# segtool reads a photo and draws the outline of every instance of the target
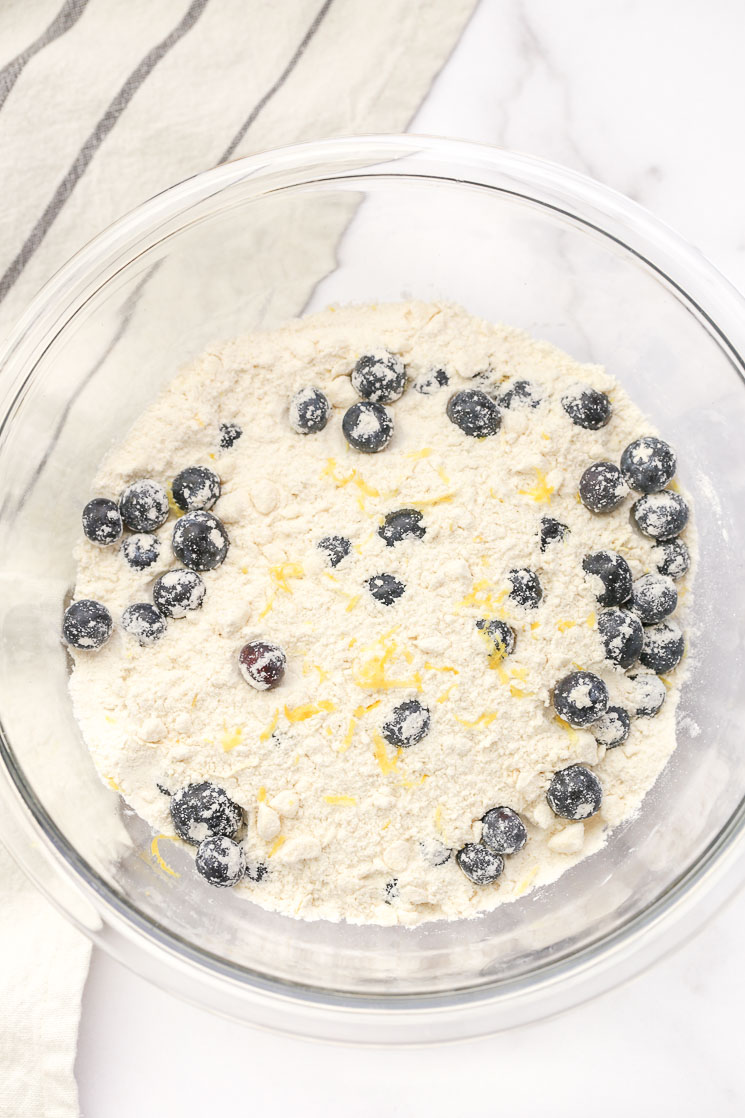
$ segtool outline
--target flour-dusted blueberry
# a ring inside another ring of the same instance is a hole
[[[302,388],[293,395],[289,408],[289,419],[290,425],[297,433],[306,435],[322,431],[326,426],[331,413],[331,406],[325,394],[318,388],[310,385]]]
[[[149,603],[136,603],[127,607],[122,614],[121,623],[123,629],[132,636],[143,646],[155,644],[165,633],[167,624],[164,616],[157,608]]]
[[[132,483],[123,490],[119,500],[119,510],[125,526],[133,532],[152,532],[166,522],[169,514],[168,494],[164,486],[152,479],[141,479]]]
[[[186,514],[177,520],[174,526],[172,538],[172,545],[175,556],[187,567],[196,571],[213,570],[224,562],[230,545],[228,534],[222,522],[213,513],[201,510],[197,510]]]
[[[504,860],[501,855],[493,852],[481,843],[469,843],[457,852],[456,861],[459,867],[468,879],[477,886],[484,886],[494,883],[504,870]]]
[[[158,561],[161,551],[161,542],[156,535],[149,533],[136,533],[124,539],[121,546],[121,552],[126,562],[132,569],[140,571],[148,568]]]
[[[390,606],[405,593],[405,584],[389,573],[382,573],[369,578],[365,584],[373,598],[385,606]]]
[[[597,430],[608,424],[612,414],[612,408],[610,398],[604,393],[596,390],[587,385],[577,384],[567,391],[561,398],[562,407],[575,425],[591,430]]]
[[[672,479],[676,470],[676,456],[670,445],[658,438],[651,436],[645,436],[634,441],[625,448],[621,458],[621,470],[626,481],[630,488],[646,494],[658,492],[664,489]]]
[[[689,516],[689,507],[684,498],[677,493],[669,490],[646,495],[637,500],[632,507],[632,515],[638,527],[644,534],[657,540],[668,540],[680,534],[686,526]]]
[[[612,607],[600,612],[597,619],[597,626],[603,642],[607,659],[625,669],[630,668],[640,657],[644,636],[641,620],[628,610]]]
[[[581,764],[574,764],[555,773],[550,783],[547,793],[547,800],[551,809],[557,816],[572,820],[583,820],[592,816],[600,810],[603,792],[599,780],[591,770]]]
[[[568,526],[557,520],[549,517],[541,518],[539,534],[541,552],[545,552],[551,544],[563,541],[569,530]]]
[[[423,514],[415,509],[403,508],[386,514],[384,522],[378,529],[378,533],[389,547],[407,539],[422,539],[426,533],[426,528],[423,523]]]
[[[645,627],[643,648],[640,657],[640,662],[646,667],[659,674],[664,674],[676,668],[682,659],[685,648],[685,641],[682,631],[675,621],[665,621],[661,623]]]
[[[348,538],[341,536],[328,536],[323,538],[319,541],[317,546],[326,554],[329,565],[335,568],[349,555],[351,548],[351,543]]]
[[[451,395],[446,408],[447,417],[468,436],[482,438],[495,435],[499,430],[501,423],[501,414],[497,405],[485,392],[478,389],[465,389]]]
[[[476,627],[489,642],[491,655],[498,654],[500,658],[513,654],[516,643],[516,631],[504,621],[497,619],[481,619],[476,621]]]
[[[265,879],[269,873],[269,867],[266,863],[247,860],[245,873],[245,877],[254,883],[258,883]]]
[[[237,885],[246,873],[246,860],[242,845],[225,836],[215,836],[203,840],[198,846],[195,865],[198,872],[211,886],[226,888]]]
[[[690,567],[690,554],[688,548],[683,540],[679,538],[675,538],[658,543],[653,550],[652,555],[658,572],[671,578],[675,581],[680,580],[688,571]]]
[[[443,865],[449,861],[452,856],[453,851],[443,843],[440,839],[434,835],[419,842],[422,857],[425,863],[433,867],[437,867]]]
[[[207,838],[220,837],[233,838],[243,822],[243,809],[232,801],[224,790],[215,784],[204,781],[190,784],[176,791],[170,799],[170,812],[177,835],[186,842],[197,846]]]
[[[220,432],[220,445],[221,449],[226,450],[232,448],[241,437],[243,433],[242,427],[234,422],[225,422],[220,425],[219,434]]]
[[[509,382],[504,392],[498,397],[497,402],[500,407],[505,409],[524,408],[535,409],[541,404],[543,397],[542,391],[536,383],[525,379],[517,379]]]
[[[216,473],[207,467],[201,466],[190,466],[179,472],[172,482],[172,491],[174,500],[177,506],[183,511],[207,510],[211,509],[220,496],[221,490],[220,480]]]
[[[153,587],[153,600],[159,611],[167,617],[182,618],[189,612],[199,609],[202,605],[206,591],[205,584],[199,575],[192,570],[176,569],[165,573],[158,578]]]
[[[253,687],[258,690],[266,690],[275,688],[279,685],[284,677],[287,659],[283,650],[275,644],[260,640],[255,640],[246,644],[241,650],[239,656],[239,667],[244,679]]]
[[[107,546],[113,544],[121,537],[123,529],[122,519],[117,502],[107,498],[93,498],[84,508],[82,514],[82,523],[84,534],[90,541],[102,546]]]
[[[393,878],[385,884],[385,896],[384,903],[390,905],[398,898],[400,894],[398,878]]]
[[[622,556],[612,550],[602,550],[586,555],[583,561],[583,568],[586,573],[599,579],[602,586],[595,585],[596,598],[601,606],[623,605],[629,599],[632,589],[632,575],[629,565]]]
[[[520,851],[525,845],[528,837],[526,828],[520,816],[511,807],[501,806],[488,811],[482,818],[482,843],[495,853],[503,855],[511,855]]]
[[[678,602],[678,593],[673,581],[667,576],[657,573],[650,573],[640,577],[633,582],[630,607],[644,625],[655,624],[671,615],[676,609]]]
[[[364,399],[382,404],[394,402],[400,398],[406,386],[406,370],[400,358],[384,351],[379,354],[364,355],[359,358],[351,374],[351,383],[356,392]]]
[[[574,727],[581,728],[589,726],[604,714],[609,704],[609,698],[607,686],[601,678],[589,671],[579,670],[567,675],[555,685],[553,697],[554,707],[558,716]]]
[[[607,461],[592,463],[582,474],[579,484],[579,495],[583,505],[592,512],[600,514],[613,511],[621,504],[628,493],[628,488],[618,467]]]
[[[608,749],[616,748],[627,740],[630,732],[631,721],[628,712],[619,706],[609,706],[605,714],[592,725],[592,731],[598,743]]]
[[[113,629],[113,619],[108,609],[100,602],[90,599],[82,599],[71,604],[65,611],[62,628],[63,638],[66,644],[79,650],[92,651],[99,649],[108,641]]]
[[[639,671],[628,676],[631,686],[631,703],[634,714],[638,717],[654,717],[662,707],[666,698],[666,688],[662,680],[653,671]]]
[[[375,402],[364,401],[353,405],[346,411],[342,421],[342,431],[349,445],[362,453],[377,453],[385,449],[393,436],[394,428],[393,420],[385,407]]]
[[[509,571],[507,577],[511,585],[511,589],[508,597],[517,604],[528,609],[533,609],[537,608],[542,598],[542,588],[537,574],[529,568],[514,568]]]
[[[420,375],[415,381],[413,385],[414,389],[421,394],[426,395],[433,395],[441,389],[449,384],[449,374],[443,369],[432,369]]]
[[[410,699],[396,706],[382,726],[382,735],[389,744],[397,748],[408,748],[420,742],[429,732],[431,720],[430,712],[428,708],[415,699]]]

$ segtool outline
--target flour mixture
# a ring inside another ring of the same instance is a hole
[[[635,812],[673,750],[683,637],[673,613],[684,594],[690,552],[680,537],[690,511],[674,480],[675,456],[612,377],[514,329],[488,324],[451,305],[410,304],[336,308],[219,346],[182,371],[102,463],[84,513],[75,597],[62,626],[75,663],[70,686],[77,717],[100,774],[160,834],[191,845],[205,885],[232,886],[260,905],[296,917],[390,924],[472,916],[546,883],[601,846],[615,826]]]

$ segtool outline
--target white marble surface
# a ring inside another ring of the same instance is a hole
[[[210,1113],[300,1114],[304,1116],[461,1115],[473,1110],[530,1118],[545,1113],[557,1118],[595,1112],[611,1118],[639,1115],[741,1115],[745,1109],[745,1087],[738,1008],[745,1002],[741,928],[745,919],[745,896],[740,896],[683,950],[631,984],[553,1020],[454,1048],[388,1052],[343,1049],[276,1037],[216,1019],[159,993],[97,952],[86,991],[77,1069],[85,1118],[123,1118]],[[745,33],[745,8],[739,0],[621,0],[484,0],[411,129],[489,142],[544,156],[582,170],[638,200],[692,241],[745,292],[745,155],[741,121],[745,90],[742,44]]]

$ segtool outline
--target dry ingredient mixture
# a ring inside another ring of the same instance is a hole
[[[84,516],[74,602],[64,615],[63,634],[75,661],[70,688],[77,717],[99,772],[158,833],[192,844],[197,870],[210,885],[233,886],[258,904],[292,916],[390,924],[472,916],[548,882],[601,846],[612,829],[635,812],[673,750],[683,636],[673,613],[686,592],[688,507],[674,480],[675,456],[611,376],[515,329],[488,324],[453,306],[415,303],[331,309],[218,347],[181,372],[100,466]]]

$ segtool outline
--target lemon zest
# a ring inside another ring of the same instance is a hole
[[[452,501],[455,495],[455,492],[448,492],[429,499],[422,499],[412,502],[412,506],[416,509],[435,506],[444,503]]]
[[[228,732],[226,728],[221,740],[221,744],[224,752],[229,752],[242,743],[243,731],[242,727],[238,727],[232,732]]]
[[[274,601],[274,595],[272,595],[267,602],[267,603],[262,611],[258,616],[259,620],[263,619],[270,611],[273,607]]]
[[[577,732],[571,725],[557,715],[554,717],[554,721],[569,735],[571,745],[575,746],[579,739]]]
[[[451,686],[444,691],[436,700],[438,704],[443,703],[447,701],[451,693],[454,689],[458,687],[458,683],[454,682]]]
[[[289,561],[269,567],[269,573],[277,588],[288,594],[294,593],[287,582],[287,578],[298,579],[304,578],[304,569],[300,563]]]
[[[555,487],[548,485],[545,473],[536,467],[535,470],[537,480],[535,486],[522,490],[518,490],[519,493],[528,497],[536,503],[548,503],[552,495],[555,491]]]
[[[260,802],[265,802],[267,795],[267,791],[265,786],[261,786],[258,791],[257,796],[257,800]]]
[[[274,712],[271,722],[260,735],[259,740],[263,742],[270,738],[277,726],[279,717],[279,711],[277,708]]]
[[[447,672],[457,674],[459,674],[459,670],[454,667],[445,665],[443,666],[437,666],[429,662],[425,662],[424,669],[443,673]]]
[[[384,740],[378,732],[373,733],[374,747],[374,754],[383,775],[387,775],[396,770],[400,756],[400,750],[396,750],[393,760],[389,756]]]
[[[386,830],[390,825],[391,821],[389,818],[381,828],[381,830]]]
[[[356,595],[351,598],[345,608],[345,612],[351,612],[356,605],[360,599],[360,595]]]
[[[167,874],[175,878],[180,877],[180,874],[171,868],[164,860],[159,851],[159,839],[169,839],[170,835],[160,834],[153,838],[151,845],[151,854],[161,869]]]
[[[298,723],[306,720],[322,711],[331,711],[335,709],[335,705],[326,701],[322,701],[315,705],[312,703],[302,704],[294,708],[289,708],[286,704],[284,707],[284,713],[289,722],[294,723]]]
[[[424,447],[419,450],[407,452],[405,457],[415,460],[425,459],[432,454],[432,448],[428,447]]]
[[[596,624],[596,615],[594,611],[588,615],[586,621],[587,627],[594,628]]]
[[[456,715],[456,721],[465,726],[471,728],[481,725],[489,726],[498,716],[496,712],[490,711],[485,711],[474,720],[462,719]]]
[[[324,797],[325,802],[332,805],[347,806],[352,806],[356,805],[357,801],[355,797],[342,795],[328,795]]]
[[[443,814],[442,804],[438,804],[435,812],[434,819],[434,823],[435,827],[441,835],[443,833],[442,826],[442,812]]]
[[[106,778],[107,783],[111,789],[117,792],[121,792],[120,786],[117,783],[111,776]]]
[[[535,879],[539,871],[538,865],[535,865],[527,874],[519,885],[515,893],[515,896],[519,897],[526,891]]]
[[[557,627],[562,633],[576,626],[576,622],[575,621],[567,619],[557,621]]]
[[[436,471],[444,484],[449,485],[451,480],[442,466],[436,467]]]
[[[283,846],[286,841],[286,836],[282,835],[278,836],[273,845],[269,851],[267,857],[272,857]]]
[[[352,479],[355,484],[365,496],[374,497],[379,497],[380,495],[379,491],[365,482],[363,478],[354,469],[352,472]]]

